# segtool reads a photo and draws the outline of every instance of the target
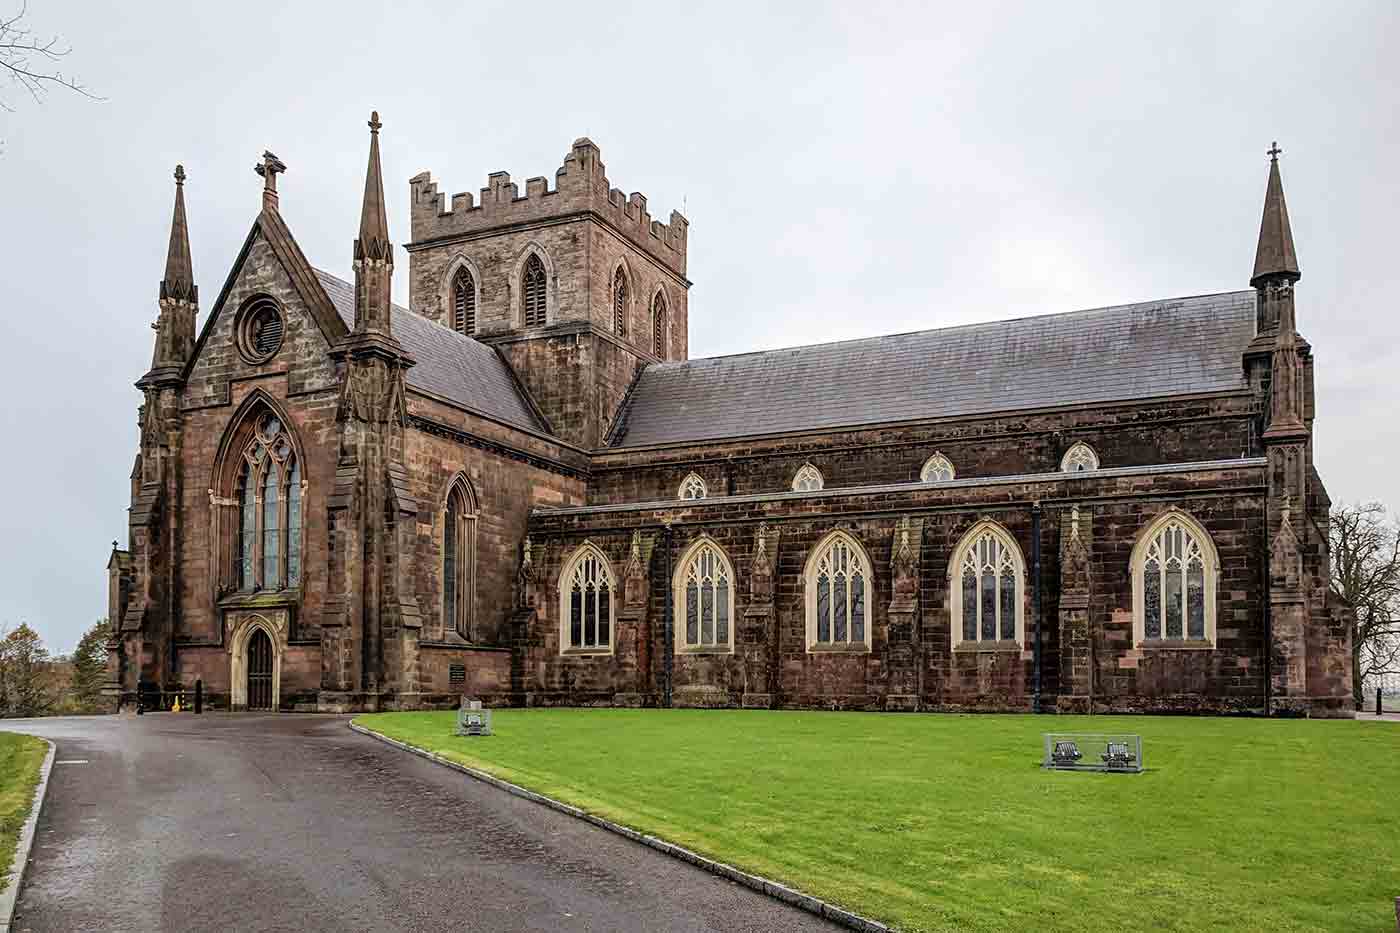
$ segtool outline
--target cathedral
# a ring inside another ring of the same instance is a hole
[[[645,196],[613,187],[593,141],[576,140],[551,178],[492,173],[479,193],[444,194],[426,171],[409,180],[408,308],[391,302],[395,257],[384,203],[376,113],[349,280],[311,265],[280,209],[280,159],[263,154],[261,208],[202,324],[190,253],[182,167],[175,170],[174,210],[150,367],[140,379],[139,448],[131,474],[127,547],[114,546],[108,565],[111,638],[106,696],[115,710],[195,688],[217,709],[343,711],[451,707],[465,694],[498,705],[1351,715],[1351,608],[1328,586],[1328,495],[1313,463],[1314,355],[1297,328],[1294,295],[1300,275],[1274,146],[1249,289],[714,358],[688,358],[687,218],[652,219]]]

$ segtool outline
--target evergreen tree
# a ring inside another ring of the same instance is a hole
[[[73,669],[70,692],[72,702],[77,712],[93,712],[98,709],[101,689],[105,676],[107,656],[107,644],[112,629],[106,618],[97,621],[83,634],[72,656]]]
[[[0,664],[4,669],[4,715],[16,717],[42,716],[51,710],[52,702],[48,665],[49,655],[38,633],[26,624],[22,624],[0,640]]]

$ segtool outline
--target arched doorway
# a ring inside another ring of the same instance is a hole
[[[247,645],[247,710],[273,710],[273,684],[274,672],[272,644],[266,632],[259,627],[252,632]]]

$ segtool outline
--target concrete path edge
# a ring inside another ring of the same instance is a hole
[[[39,816],[46,798],[51,770],[56,757],[56,746],[54,742],[44,739],[48,749],[40,770],[39,780],[35,790],[29,814],[22,828],[10,872],[6,879],[6,885],[0,893],[0,933],[10,933],[19,894],[31,852]]]
[[[688,849],[636,831],[575,807],[446,758],[427,750],[400,741],[352,722],[348,723],[350,729],[459,772],[509,793],[594,825],[758,892],[861,933],[893,933],[890,927],[846,910],[766,878],[744,872],[730,865],[712,860]],[[0,933],[6,933],[5,928],[0,926]]]

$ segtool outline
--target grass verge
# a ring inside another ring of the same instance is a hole
[[[1400,887],[1400,728],[1374,723],[1216,718],[964,716],[805,712],[799,711],[571,710],[496,710],[493,738],[454,738],[454,713],[387,713],[358,717],[361,725],[910,931],[1137,930],[1375,931],[1389,928]],[[1044,772],[1037,767],[1043,730],[1141,733],[1149,772],[1137,775]]]
[[[6,887],[22,828],[29,815],[42,765],[47,753],[47,745],[43,740],[30,736],[0,732],[0,891]]]

